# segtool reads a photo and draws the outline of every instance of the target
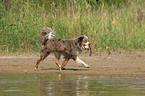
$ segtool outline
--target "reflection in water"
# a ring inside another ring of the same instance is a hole
[[[133,81],[125,79],[126,78],[130,78],[132,77],[118,76],[101,76],[103,75],[97,76],[77,75],[54,74],[39,74],[19,75],[8,75],[0,74],[0,96],[98,96],[96,95],[103,96],[144,96],[145,94],[145,82],[144,80],[140,81]]]
[[[105,81],[105,77],[93,76],[75,75],[71,75],[57,74],[49,75],[45,74],[47,75],[39,75],[38,81],[42,83],[40,83],[41,87],[40,86],[41,92],[41,96],[43,95],[46,96],[94,96],[98,95],[103,96],[116,96],[116,94],[119,96],[125,96],[123,95],[130,96],[140,96],[141,94],[145,94],[144,89],[145,91],[145,81],[139,81],[141,82],[134,81],[116,80],[106,80]],[[98,80],[98,78],[104,78],[103,80]]]

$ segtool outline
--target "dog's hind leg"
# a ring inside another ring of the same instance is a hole
[[[37,69],[40,62],[46,58],[50,53],[50,52],[45,51],[47,50],[43,51],[43,49],[40,54],[40,58],[38,59],[36,65],[35,64],[35,69]]]
[[[59,63],[59,58],[60,60],[61,53],[54,52],[54,54],[56,58],[56,64],[60,69],[61,65]]]
[[[65,65],[66,65],[69,60],[67,59],[66,58],[63,62],[61,67],[60,68],[61,71]]]

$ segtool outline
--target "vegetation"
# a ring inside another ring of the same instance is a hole
[[[56,37],[61,38],[75,38],[80,35],[87,35],[92,45],[93,50],[97,52],[108,51],[109,53],[113,51],[117,52],[121,52],[123,50],[130,51],[135,50],[139,50],[144,51],[145,47],[145,4],[144,0],[0,0],[0,53],[23,52],[27,53],[32,52],[40,52],[41,45],[38,41],[38,37],[40,30],[44,27],[51,27],[56,33]]]

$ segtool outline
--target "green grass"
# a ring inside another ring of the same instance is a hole
[[[110,53],[114,51],[115,52],[128,51],[137,50],[144,51],[145,47],[145,6],[144,8],[145,3],[144,0],[116,0],[118,1],[112,0],[53,0],[41,0],[12,0],[8,2],[2,0],[0,3],[0,52],[6,54],[8,53],[23,52],[27,53],[32,52],[39,52],[41,48],[41,44],[38,41],[38,37],[40,30],[44,27],[50,27],[56,31],[56,37],[63,38],[75,38],[80,35],[87,35],[89,38],[90,43],[91,41],[92,47],[94,52],[99,52],[106,51]]]

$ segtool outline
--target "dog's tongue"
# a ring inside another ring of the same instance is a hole
[[[90,55],[89,56],[93,55],[92,54],[92,50],[90,45],[89,44]]]

